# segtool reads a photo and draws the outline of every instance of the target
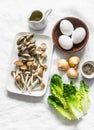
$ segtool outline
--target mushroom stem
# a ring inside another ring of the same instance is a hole
[[[27,74],[25,78],[24,89],[25,91],[27,87],[27,83],[29,76],[29,74]]]

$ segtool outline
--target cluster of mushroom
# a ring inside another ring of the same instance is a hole
[[[46,44],[47,43],[42,43],[38,45],[37,44],[35,40],[33,40],[34,35],[30,33],[31,34],[27,34],[20,37],[19,38],[17,41],[18,54],[19,58],[19,59],[14,62],[15,66],[15,70],[14,70],[10,73],[13,75],[14,79],[16,85],[22,92],[27,91],[30,93],[33,90],[40,90],[44,88],[45,87],[45,83],[43,83],[43,74],[45,70],[46,72],[47,68],[47,64],[46,66],[45,62],[47,58],[47,56],[45,52],[47,47]]]

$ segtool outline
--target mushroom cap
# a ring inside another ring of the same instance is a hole
[[[41,45],[41,50],[44,51],[45,51],[47,47],[46,43],[41,43],[40,47]]]
[[[36,54],[42,54],[43,52],[41,49],[41,47],[37,47],[36,50]]]
[[[34,35],[35,34],[31,33],[26,36],[26,40],[30,40]]]
[[[19,68],[22,70],[27,70],[27,66],[25,65],[24,65]]]
[[[36,62],[33,62],[33,66],[36,68],[38,65]]]
[[[33,73],[35,73],[37,71],[33,69],[33,70],[30,71]]]
[[[18,37],[17,44],[17,45],[21,44],[21,43],[24,39],[24,37],[22,35],[19,39]]]
[[[40,84],[41,88],[44,88],[45,86],[45,85],[42,81]]]
[[[27,58],[31,57],[30,56],[30,55],[26,53],[25,53],[21,55],[24,57]]]
[[[28,61],[27,64],[27,66],[32,66],[33,64],[33,62],[32,61]]]
[[[43,65],[43,69],[46,70],[47,69],[47,65]]]
[[[29,71],[25,71],[25,74],[31,74],[31,72]]]
[[[23,62],[20,60],[18,60],[13,63],[17,66],[23,66]]]
[[[21,78],[20,75],[17,75],[15,79],[18,80],[22,79]]]
[[[47,54],[43,53],[40,55],[45,58],[47,58]]]

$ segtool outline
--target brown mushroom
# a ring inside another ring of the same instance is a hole
[[[40,55],[41,54],[44,52],[41,50],[41,47],[37,47],[36,50],[36,54]]]
[[[21,78],[19,74],[15,77],[15,78],[18,82]]]
[[[38,76],[43,77],[43,67],[40,67],[38,70]]]
[[[35,69],[38,67],[38,64],[35,62],[34,61],[33,66]]]
[[[41,56],[46,59],[47,58],[47,54],[46,53],[42,53]]]
[[[33,62],[32,61],[28,61],[27,64],[27,66],[32,66],[33,64]]]
[[[43,69],[46,70],[47,70],[47,65],[42,65]]]
[[[27,35],[26,38],[27,41],[30,41],[31,39],[34,35],[35,34],[31,33]]]
[[[27,66],[25,65],[24,65],[19,68],[22,70],[27,70]]]
[[[23,35],[22,37],[20,37],[17,41],[17,45],[20,45],[24,39]]]
[[[43,90],[45,86],[45,85],[42,81],[40,84],[40,85]]]
[[[44,51],[45,51],[47,47],[46,43],[41,43],[40,47],[41,45],[41,50]]]
[[[17,66],[23,66],[23,62],[20,60],[18,60],[13,63]]]

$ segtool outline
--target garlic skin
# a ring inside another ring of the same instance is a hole
[[[70,78],[74,79],[78,77],[79,73],[77,69],[73,68],[69,68],[67,72],[67,76]]]
[[[71,68],[72,67],[77,67],[80,62],[80,58],[76,56],[73,56],[69,58],[68,62]]]
[[[68,20],[62,20],[60,23],[60,30],[62,33],[63,34],[68,35],[66,36],[70,36],[72,33],[74,29],[73,24]]]
[[[57,63],[58,69],[63,70],[67,70],[69,66],[67,60],[65,59],[60,59],[60,61],[59,59]]]
[[[69,50],[73,47],[73,43],[71,38],[65,35],[61,35],[61,37],[60,35],[58,41],[61,47],[66,50]]]
[[[82,42],[85,38],[86,34],[86,30],[84,28],[80,27],[79,27],[75,29],[72,34],[72,39],[74,44],[78,44]]]

